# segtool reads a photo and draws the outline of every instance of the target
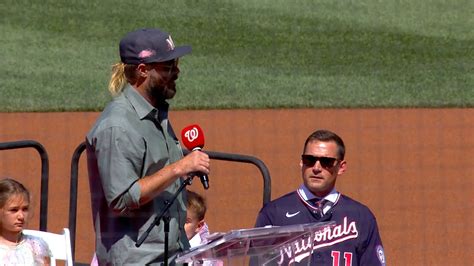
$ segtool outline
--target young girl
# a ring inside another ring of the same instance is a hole
[[[50,265],[50,252],[46,243],[41,239],[36,237],[23,235],[22,230],[26,227],[26,223],[28,219],[30,198],[29,191],[19,182],[9,178],[0,179],[0,265]]]

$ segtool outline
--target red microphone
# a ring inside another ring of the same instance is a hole
[[[199,125],[196,124],[185,127],[182,131],[181,134],[181,138],[184,145],[187,149],[191,151],[200,150],[204,147],[204,135],[202,130]],[[209,187],[209,179],[207,175],[203,173],[199,173],[200,179],[203,185],[204,189],[208,189]]]

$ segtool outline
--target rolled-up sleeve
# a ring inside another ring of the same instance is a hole
[[[98,167],[106,201],[109,207],[116,213],[126,214],[130,210],[139,208],[140,192],[138,181],[141,176],[142,168],[142,162],[146,152],[146,145],[142,137],[139,136],[131,131],[117,126],[104,129],[96,134],[95,149]]]

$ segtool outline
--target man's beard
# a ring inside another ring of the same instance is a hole
[[[175,79],[171,78],[167,80],[160,77],[155,80],[153,80],[151,85],[148,91],[151,96],[155,99],[161,101],[171,99],[175,96],[176,92],[176,86]]]
[[[175,96],[176,92],[175,86],[174,82],[171,84],[162,85],[151,87],[149,91],[153,98],[157,100],[166,100],[171,99]]]

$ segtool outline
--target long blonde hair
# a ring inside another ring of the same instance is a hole
[[[127,83],[134,83],[137,75],[136,71],[137,65],[127,64],[120,62],[112,65],[112,72],[111,77],[108,88],[112,96],[116,96],[120,94],[123,90]]]
[[[113,95],[111,96],[116,96],[121,93],[127,82],[127,80],[125,74],[125,64],[121,62],[120,62],[118,63],[117,63],[112,66],[112,70],[111,79],[110,79],[108,88],[110,93]]]

